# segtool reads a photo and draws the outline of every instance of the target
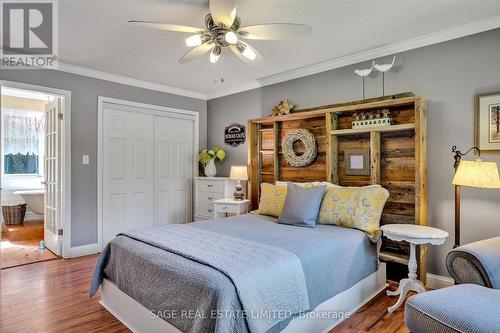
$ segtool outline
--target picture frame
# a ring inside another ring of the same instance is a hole
[[[475,96],[474,128],[474,144],[483,152],[500,153],[500,92],[493,92],[495,93],[481,94]]]
[[[370,176],[370,149],[346,149],[344,152],[345,175],[355,175]]]

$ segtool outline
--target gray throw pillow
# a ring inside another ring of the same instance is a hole
[[[281,215],[277,222],[281,224],[285,224],[308,227],[315,227],[322,199],[327,186],[323,186],[311,188],[304,188],[288,181],[287,186],[287,194]]]

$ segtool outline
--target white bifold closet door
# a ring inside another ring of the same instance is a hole
[[[131,229],[174,223],[186,223],[192,221],[191,202],[192,201],[194,120],[180,118],[167,113],[163,116],[130,111],[130,107],[125,111],[113,108],[103,110],[103,141],[102,232],[102,243],[103,247],[120,232]]]
[[[184,223],[192,221],[191,216],[192,199],[193,163],[193,121],[185,119],[161,117],[156,116],[154,121],[155,145],[155,207],[155,225],[161,225],[175,223]]]

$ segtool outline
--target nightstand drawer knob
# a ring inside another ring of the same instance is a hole
[[[212,196],[208,196],[208,200],[213,200],[214,197]]]

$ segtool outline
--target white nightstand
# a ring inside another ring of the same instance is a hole
[[[225,217],[229,214],[234,214],[238,216],[239,215],[247,213],[248,211],[249,200],[246,199],[242,200],[236,200],[228,198],[229,199],[221,199],[213,201],[214,205],[214,212],[215,218]]]
[[[399,298],[396,304],[388,308],[389,313],[391,313],[397,309],[404,301],[408,292],[413,291],[420,293],[425,291],[425,288],[422,282],[417,279],[417,274],[416,245],[426,244],[437,245],[443,244],[448,236],[448,233],[440,229],[424,226],[408,224],[389,224],[381,227],[383,234],[390,239],[396,241],[404,241],[410,243],[410,255],[408,267],[409,271],[408,278],[403,279],[400,281],[398,289],[395,291],[387,291],[387,296],[394,296],[399,295]]]

